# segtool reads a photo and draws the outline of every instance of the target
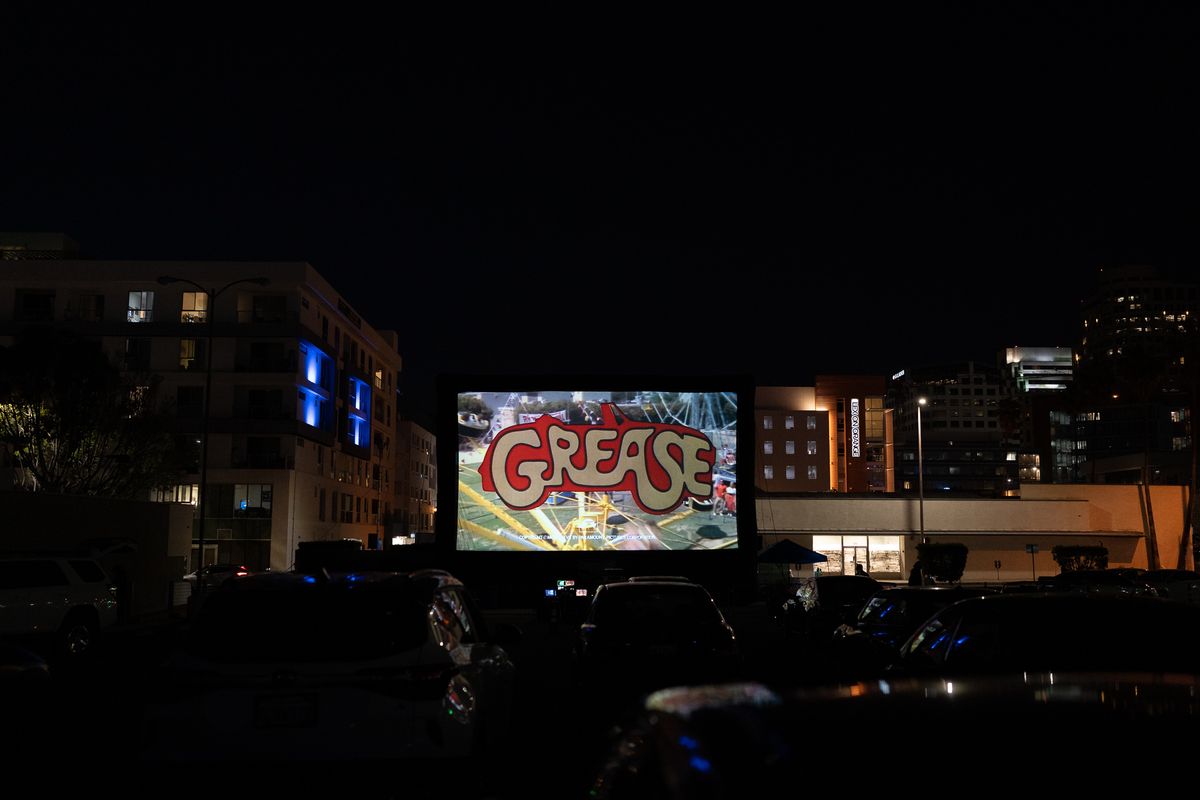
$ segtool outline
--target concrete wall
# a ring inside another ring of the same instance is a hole
[[[133,542],[134,552],[117,552],[99,559],[120,587],[121,615],[124,620],[133,620],[168,611],[171,585],[185,574],[191,539],[192,506],[185,504],[141,502],[82,496],[67,496],[25,492],[0,492],[0,551],[48,551],[82,548],[92,539],[123,539]]]
[[[1084,500],[1088,503],[1090,517],[1089,528],[1095,530],[1117,530],[1128,529],[1144,531],[1143,516],[1143,504],[1137,485],[1083,484],[1032,484],[1021,486],[1022,500],[1034,500],[1067,498]],[[1189,487],[1182,486],[1154,485],[1150,487],[1150,509],[1153,515],[1160,560],[1163,568],[1194,569],[1193,550],[1190,545],[1181,550]],[[1143,545],[1142,560],[1146,556]]]

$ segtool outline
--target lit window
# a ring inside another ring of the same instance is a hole
[[[769,430],[773,428],[773,418],[769,416],[763,416],[763,430]]]
[[[795,455],[795,442],[790,440],[785,442],[785,453],[788,455]]]
[[[807,429],[812,430],[816,429],[816,417],[811,415],[807,417],[806,424]]]
[[[817,442],[814,440],[809,440],[807,443],[807,455],[816,455],[818,451],[817,448]]]
[[[207,321],[208,305],[208,295],[204,292],[183,292],[180,321],[184,323],[202,323]]]
[[[816,480],[818,477],[818,468],[814,465],[810,465],[807,469],[807,475],[810,480]]]
[[[773,442],[769,440],[763,442],[763,451],[765,455],[773,455]]]
[[[794,426],[794,416],[785,416],[785,428],[791,430]]]
[[[128,302],[127,321],[133,323],[151,322],[153,319],[154,291],[133,291],[128,293]]]
[[[785,480],[795,480],[795,467],[792,465],[787,465],[785,468]]]
[[[179,365],[182,370],[191,370],[203,368],[204,341],[195,339],[180,339],[180,350]]]
[[[764,479],[769,480],[773,480],[774,474],[773,466],[768,465],[764,465],[763,469]]]

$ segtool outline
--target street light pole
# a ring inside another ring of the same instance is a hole
[[[179,282],[189,284],[205,294],[207,299],[206,320],[205,384],[202,412],[200,480],[199,498],[198,564],[196,570],[196,590],[201,593],[204,588],[204,540],[206,516],[208,448],[210,415],[211,406],[210,401],[212,378],[212,354],[214,334],[215,310],[215,301],[217,297],[231,287],[244,283],[252,283],[262,286],[269,284],[269,278],[259,277],[235,280],[217,289],[206,288],[191,280],[165,275],[157,279],[159,284],[166,285]]]
[[[925,397],[918,397],[917,402],[917,425],[918,447],[918,472],[920,539],[921,543],[926,543],[923,501],[924,503],[923,478],[923,453],[922,430],[922,407],[926,405],[927,401]]]

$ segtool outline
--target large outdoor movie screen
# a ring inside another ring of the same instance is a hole
[[[457,549],[463,551],[538,552],[586,551],[719,550],[737,548],[737,392],[544,391],[540,392],[463,392],[458,394],[458,465]]]

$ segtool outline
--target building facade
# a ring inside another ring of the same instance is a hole
[[[1019,487],[1018,474],[1019,415],[1011,404],[1001,405],[1007,397],[999,369],[975,362],[961,364],[901,370],[890,381],[887,401],[895,416],[896,444],[898,467],[897,492],[915,494],[920,490],[917,473],[919,450],[923,450],[924,491],[926,495],[968,495],[990,497],[1017,496]],[[921,412],[921,435],[918,441],[918,402],[922,397],[927,401]]]
[[[999,405],[999,418],[1003,427],[1011,423],[1011,414],[1019,414],[1018,482],[1022,484],[1044,482],[1073,482],[1076,478],[1078,464],[1081,458],[1075,434],[1070,392],[1074,379],[1074,353],[1068,347],[1008,347],[1001,352],[998,359],[1002,375],[1002,398]]]
[[[1137,350],[1159,360],[1173,372],[1186,365],[1187,356],[1194,353],[1199,298],[1197,283],[1166,279],[1152,266],[1124,265],[1099,269],[1095,288],[1082,301],[1082,322],[1078,361],[1083,368],[1131,355]]]
[[[397,471],[398,487],[397,511],[389,544],[397,545],[432,542],[435,531],[435,517],[437,510],[437,447],[435,435],[412,420],[403,420],[400,425],[398,441],[401,448],[401,456]]]
[[[313,267],[304,263],[116,262],[108,261],[13,261],[0,269],[0,343],[10,345],[19,332],[61,327],[96,341],[120,365],[132,391],[144,391],[170,420],[177,448],[188,471],[175,486],[154,493],[156,500],[197,504],[200,492],[200,458],[205,407],[206,368],[211,358],[203,562],[239,562],[253,569],[288,569],[300,541],[354,539],[369,547],[380,547],[398,504],[397,389],[401,364],[396,333],[372,329]],[[189,565],[194,568],[201,554],[194,548]]]
[[[814,391],[817,407],[834,410],[835,414],[835,427],[837,491],[855,493],[895,492],[894,474],[892,411],[885,407],[886,378],[882,376],[840,375],[816,375]]]
[[[930,542],[960,542],[969,548],[962,582],[990,582],[1032,580],[1061,572],[1053,557],[1054,545],[1100,545],[1108,548],[1110,567],[1164,567],[1192,569],[1194,559],[1185,524],[1186,486],[1150,486],[1153,506],[1159,510],[1153,530],[1148,528],[1143,511],[1147,502],[1140,486],[1039,485],[1027,487],[1020,499],[1000,499],[935,497],[924,502],[924,530]],[[812,575],[818,567],[824,573],[853,574],[854,562],[864,564],[873,578],[886,581],[905,581],[917,556],[919,499],[897,495],[845,497],[775,495],[756,498],[758,525],[764,549],[786,538],[825,555],[826,562],[796,567],[800,576]]]
[[[755,399],[755,451],[757,463],[754,485],[759,492],[828,492],[836,489],[836,442],[834,436],[834,416],[826,409],[817,410],[814,389],[810,387],[757,387]]]
[[[762,492],[828,492],[861,493],[894,491],[891,414],[884,406],[885,379],[881,377],[845,375],[818,375],[814,387],[757,387],[755,405],[756,455],[758,462],[755,487]]]

